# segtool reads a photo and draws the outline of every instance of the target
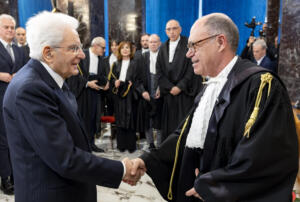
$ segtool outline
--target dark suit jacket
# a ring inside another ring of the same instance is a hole
[[[275,65],[273,61],[272,62],[268,56],[265,56],[260,64],[260,66],[261,66],[270,70],[276,73],[277,73],[277,70]]]
[[[87,136],[82,123],[77,115],[73,110],[59,87],[39,61],[31,59],[16,76],[8,86],[4,99],[4,118],[7,131],[15,183],[15,202],[65,202],[70,201],[75,202],[96,202],[96,184],[108,187],[117,188],[121,181],[123,173],[123,167],[121,162],[101,158],[91,154]]]

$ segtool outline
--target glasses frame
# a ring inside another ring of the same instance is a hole
[[[56,48],[65,48],[75,54],[77,54],[81,51],[79,50],[83,51],[83,45],[82,44],[78,45],[74,45],[76,44],[72,45],[71,45],[67,47],[61,47],[59,46],[51,47],[55,49]]]
[[[211,36],[210,36],[206,38],[199,40],[195,42],[190,42],[187,44],[187,48],[192,51],[195,51],[197,46],[202,42],[206,41],[213,38],[214,37],[218,36],[219,35],[221,34],[216,34]]]

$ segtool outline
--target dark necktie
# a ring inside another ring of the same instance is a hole
[[[75,112],[76,113],[77,113],[78,107],[76,99],[72,92],[70,91],[68,86],[65,81],[62,87],[62,90],[65,96],[72,108]]]

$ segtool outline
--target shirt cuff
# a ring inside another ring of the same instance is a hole
[[[123,175],[122,180],[125,176],[126,172],[126,168],[125,163],[121,161],[124,169],[123,170]]]

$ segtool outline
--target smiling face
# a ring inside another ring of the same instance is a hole
[[[74,30],[70,28],[66,28],[64,34],[62,42],[60,43],[58,47],[49,47],[49,46],[44,48],[44,53],[43,56],[51,68],[62,77],[65,79],[68,78],[73,75],[77,75],[78,74],[78,70],[77,65],[79,64],[80,60],[85,58],[85,56],[81,48],[78,49],[78,51],[73,51],[75,50],[71,48],[73,47],[81,47],[80,39],[79,38],[78,33]],[[45,50],[47,48],[49,50]]]
[[[121,47],[120,52],[123,59],[129,59],[130,57],[131,52],[130,45],[131,44],[126,43]]]
[[[194,71],[195,74],[205,76],[214,76],[215,74],[214,65],[216,64],[217,58],[216,58],[218,50],[216,39],[219,36],[212,37],[213,35],[208,33],[208,32],[204,24],[203,19],[202,21],[198,21],[192,26],[189,38],[189,43],[195,43],[194,48],[190,48],[187,53],[186,56],[192,60]],[[202,42],[196,43],[195,42],[201,41],[199,40],[203,40]],[[204,40],[202,39],[207,39],[208,40]]]

